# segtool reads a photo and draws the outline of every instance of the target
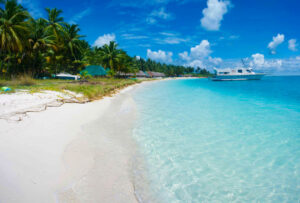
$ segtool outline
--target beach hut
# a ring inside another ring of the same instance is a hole
[[[97,65],[88,65],[90,66],[86,66],[85,69],[80,72],[81,74],[83,71],[87,71],[87,75],[88,74],[95,77],[103,77],[107,75],[107,74],[106,70],[102,67]]]
[[[154,72],[148,71],[148,75],[152,78],[160,78],[165,77],[165,74],[163,73],[158,72]]]
[[[151,71],[147,71],[148,76],[151,78],[153,77],[153,75]]]
[[[144,72],[147,78],[150,78],[150,76],[146,70],[145,72]]]
[[[140,70],[137,74],[136,72],[136,77],[141,78],[146,78],[147,76],[144,72]]]
[[[118,77],[123,78],[127,78],[134,77],[134,73],[129,73],[119,72],[115,75]]]

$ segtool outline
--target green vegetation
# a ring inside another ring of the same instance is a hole
[[[73,74],[78,74],[86,65],[100,65],[108,69],[109,67],[108,76],[118,76],[118,73],[135,73],[139,70],[161,72],[168,76],[177,76],[195,72],[193,67],[189,67],[162,64],[151,60],[145,60],[141,58],[133,57],[128,56],[124,50],[118,49],[118,45],[114,42],[107,44],[102,47],[91,47],[88,42],[83,39],[83,35],[79,34],[80,30],[79,26],[74,24],[71,25],[65,22],[61,10],[46,8],[47,17],[35,19],[15,0],[5,0],[0,2],[0,77],[7,79],[15,78],[21,75],[25,75],[36,78],[49,77],[53,74],[63,72],[67,72]]]
[[[140,80],[119,79],[113,78],[92,78],[87,82],[76,81],[64,80],[52,80],[54,79],[43,80],[33,79],[29,77],[23,77],[16,80],[0,80],[0,86],[10,86],[13,90],[18,89],[23,89],[28,90],[31,92],[38,92],[46,90],[56,91],[60,91],[69,90],[77,93],[81,93],[90,100],[100,99],[105,96],[112,94],[117,90],[124,87],[141,82]]]
[[[17,0],[0,0],[0,79],[0,86],[7,86],[11,87],[13,92],[16,89],[27,89],[33,92],[44,90],[54,90],[59,91],[68,90],[83,94],[90,99],[96,99],[113,92],[117,89],[123,87],[139,82],[138,80],[116,79],[123,73],[135,73],[140,70],[145,71],[152,71],[165,73],[166,76],[178,76],[194,72],[194,68],[181,66],[169,65],[156,62],[149,59],[145,60],[137,57],[131,57],[123,50],[118,48],[118,45],[113,41],[101,47],[91,47],[88,42],[83,39],[84,36],[80,34],[80,29],[78,25],[73,24],[71,25],[65,22],[61,10],[46,8],[47,17],[35,19],[31,16],[28,11],[19,4]],[[106,70],[109,78],[93,78],[82,70],[89,65],[98,65],[103,66]],[[51,78],[52,75],[62,72],[74,74],[78,74],[81,72],[82,81],[46,80],[41,80],[38,78]]]
[[[200,77],[211,77],[212,75],[210,72],[205,69],[202,69],[198,67],[193,73],[185,74],[185,76]]]

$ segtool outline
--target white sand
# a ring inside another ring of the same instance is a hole
[[[131,132],[136,113],[134,102],[129,93],[133,87],[129,87],[116,96],[85,104],[66,104],[58,108],[50,108],[45,111],[37,113],[29,113],[27,118],[19,122],[0,120],[0,202],[10,203],[73,202],[105,203],[122,202],[136,202],[133,186],[130,175],[131,159],[135,151],[135,144],[131,138]],[[2,112],[9,113],[13,111],[2,110]],[[4,102],[0,99],[3,107]]]
[[[75,100],[79,99],[83,97],[83,95],[74,93],[70,91],[65,91],[64,93],[52,91],[45,91],[37,93],[30,93],[27,91],[20,91],[10,94],[0,94],[0,118],[6,118],[12,120],[21,120],[25,115],[21,113],[28,111],[38,111],[45,108],[46,105],[58,105],[58,100],[66,99],[71,100]]]

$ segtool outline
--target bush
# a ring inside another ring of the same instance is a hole
[[[22,75],[18,77],[12,81],[13,85],[19,85],[23,86],[21,85],[26,86],[35,85],[36,83],[36,82],[31,76],[27,75]]]
[[[82,71],[80,75],[81,78],[79,78],[83,81],[87,81],[93,77],[89,74],[88,75],[88,71]]]
[[[117,73],[113,70],[111,69],[107,71],[107,75],[110,77],[114,77],[116,74]]]

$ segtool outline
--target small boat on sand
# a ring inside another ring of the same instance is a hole
[[[246,80],[259,80],[265,75],[267,74],[263,73],[257,73],[253,72],[252,68],[235,68],[217,69],[216,68],[214,69],[215,73],[214,76],[210,79],[213,81],[227,81]]]

